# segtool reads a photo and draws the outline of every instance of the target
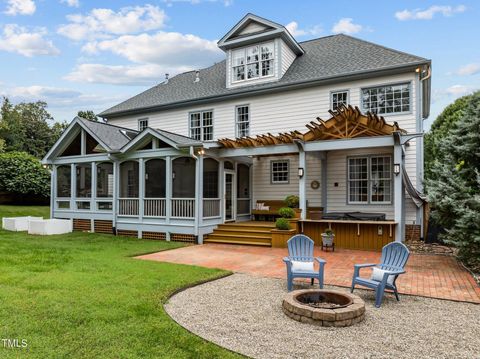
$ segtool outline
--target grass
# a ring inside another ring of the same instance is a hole
[[[37,358],[221,358],[238,357],[232,353],[189,333],[170,319],[163,309],[163,304],[172,292],[187,285],[224,275],[224,271],[198,267],[137,260],[130,257],[137,254],[176,248],[181,244],[75,232],[68,235],[42,237],[0,230],[0,338],[26,339],[28,348],[4,348],[0,340],[0,358],[32,357]],[[16,215],[42,215],[48,218],[48,208],[0,206],[0,217]]]

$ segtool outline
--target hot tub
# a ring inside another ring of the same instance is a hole
[[[376,213],[354,212],[330,212],[323,214],[322,219],[327,220],[348,220],[371,221],[383,221],[386,219],[386,215],[383,213]]]

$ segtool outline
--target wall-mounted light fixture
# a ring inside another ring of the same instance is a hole
[[[298,174],[299,178],[302,178],[304,175],[304,168],[300,167],[298,169]]]
[[[176,175],[175,171],[172,171],[172,179],[174,180],[176,176]]]
[[[202,155],[201,156],[205,154],[205,150],[202,148],[201,147],[198,151],[198,155]]]
[[[400,173],[400,164],[396,163],[395,162],[393,169],[393,171],[395,175],[399,175]]]

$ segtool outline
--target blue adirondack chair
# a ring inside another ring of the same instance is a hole
[[[314,285],[314,279],[318,279],[320,288],[323,288],[324,280],[324,268],[326,261],[318,257],[314,257],[314,241],[305,235],[299,234],[289,239],[287,243],[288,246],[289,256],[282,259],[286,263],[287,269],[287,283],[288,291],[291,291],[293,287],[293,278],[311,278],[311,284]],[[314,262],[315,261],[319,262],[319,270],[317,271],[311,269],[299,268],[295,269]]]
[[[398,302],[400,301],[396,285],[396,281],[399,275],[405,273],[405,266],[409,257],[410,253],[408,249],[404,244],[397,242],[393,242],[384,246],[382,249],[381,264],[355,264],[351,290],[352,294],[356,284],[364,286],[375,290],[376,294],[375,306],[379,308],[382,302],[385,290],[388,289],[393,291]],[[360,277],[360,268],[374,267],[383,271],[377,273],[377,277],[373,277],[369,279]]]

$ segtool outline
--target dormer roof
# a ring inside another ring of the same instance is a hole
[[[230,49],[264,41],[279,37],[283,39],[296,55],[299,56],[303,54],[304,50],[283,25],[274,22],[256,15],[248,13],[226,34],[218,41],[218,47],[224,51]]]

